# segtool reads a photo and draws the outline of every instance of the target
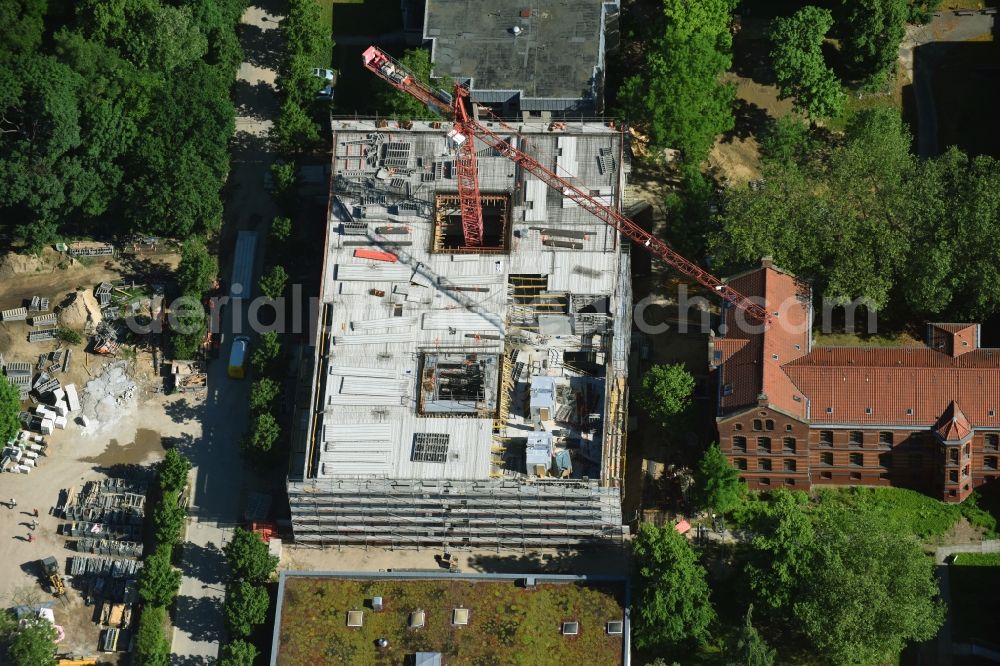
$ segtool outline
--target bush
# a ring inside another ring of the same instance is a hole
[[[56,336],[60,341],[75,345],[81,344],[82,338],[79,333],[71,329],[63,327],[61,327],[56,330]]]
[[[291,220],[287,217],[279,217],[273,218],[271,229],[271,239],[279,244],[285,243],[291,237],[292,225]]]

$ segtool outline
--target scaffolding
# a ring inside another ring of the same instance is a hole
[[[456,549],[494,548],[498,550],[546,547],[568,547],[599,543],[621,544],[628,529],[622,525],[619,489],[602,487],[594,480],[539,480],[531,483],[511,480],[447,481],[441,480],[325,479],[290,483],[288,487],[291,514],[296,543],[309,546],[336,547],[355,545],[395,548],[435,548]]]

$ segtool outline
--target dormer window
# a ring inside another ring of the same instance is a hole
[[[872,415],[873,411],[874,410],[870,407],[866,407],[865,411],[866,415]]]
[[[827,407],[826,409],[826,413],[829,414],[833,414],[833,408],[831,407]]]
[[[907,416],[912,416],[913,414],[913,409],[911,408],[907,408],[906,413]]]

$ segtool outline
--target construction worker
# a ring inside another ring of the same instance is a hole
[[[33,516],[37,518],[39,514],[37,509],[36,507],[33,511]]]
[[[15,508],[17,504],[15,499],[12,497],[9,502],[9,505],[11,509]]]

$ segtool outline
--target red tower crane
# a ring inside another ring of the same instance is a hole
[[[544,166],[534,158],[511,145],[494,132],[477,121],[471,109],[473,102],[467,89],[456,83],[453,96],[422,83],[399,63],[372,45],[362,55],[364,66],[394,87],[425,103],[431,109],[452,120],[454,127],[448,136],[459,146],[458,179],[463,226],[467,246],[481,246],[483,225],[475,157],[475,139],[479,140],[553,188],[599,219],[642,246],[682,274],[713,290],[723,299],[767,327],[772,317],[765,308],[749,299],[676,251],[612,207],[604,204],[572,182]]]

